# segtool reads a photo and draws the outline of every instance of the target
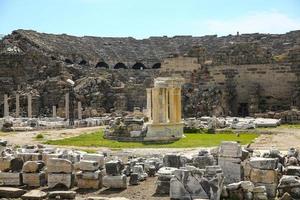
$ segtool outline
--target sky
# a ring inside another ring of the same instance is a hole
[[[300,0],[0,0],[0,34],[8,34],[17,29],[30,29],[42,32],[60,34],[64,33],[72,35],[81,36],[124,37],[147,38],[151,36],[160,36],[191,35],[195,36],[212,35],[224,36],[224,35],[240,33],[284,33],[293,30],[300,30]]]

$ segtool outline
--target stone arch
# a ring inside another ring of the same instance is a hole
[[[127,69],[127,66],[123,63],[120,62],[118,63],[114,66],[114,69],[121,69],[119,68]]]
[[[132,69],[146,69],[146,66],[142,63],[139,62],[135,63],[132,67]]]
[[[161,68],[161,63],[155,63],[152,67],[152,69],[157,69]]]
[[[95,67],[96,68],[107,68],[108,70],[109,66],[106,62],[101,61],[97,63]]]

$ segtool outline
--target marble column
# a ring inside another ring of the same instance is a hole
[[[165,122],[168,123],[169,121],[169,97],[168,93],[169,89],[167,88],[165,88],[165,95],[164,93],[165,97],[165,110],[164,108],[165,116]]]
[[[16,93],[16,113],[15,114],[16,118],[19,118],[20,116],[20,97],[19,93]]]
[[[82,105],[80,101],[78,103],[78,119],[81,120],[82,118]]]
[[[69,119],[69,93],[66,93],[65,96],[65,118],[68,119]]]
[[[9,115],[9,108],[8,99],[8,95],[6,94],[4,94],[4,117],[8,117]]]
[[[27,105],[28,113],[28,118],[32,118],[32,95],[30,94],[27,95],[28,107]]]
[[[167,119],[166,106],[167,105],[166,98],[166,88],[160,88],[159,99],[160,99],[159,108],[160,118],[159,122],[161,123],[165,123],[167,122],[166,117]]]
[[[153,124],[155,124],[159,123],[159,102],[160,104],[159,100],[159,96],[160,88],[152,88],[152,116]]]
[[[146,89],[147,93],[147,116],[150,122],[152,119],[152,89],[150,88],[148,88]]]
[[[176,120],[175,118],[176,123],[180,123],[182,121],[181,116],[181,111],[182,113],[181,108],[181,88],[175,88],[175,95],[174,93],[175,97],[176,113]]]
[[[55,118],[57,117],[56,106],[52,106],[52,117]]]

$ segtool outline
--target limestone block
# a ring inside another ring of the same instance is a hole
[[[64,159],[56,158],[52,158],[48,160],[47,165],[47,172],[50,173],[72,173],[73,169],[73,165],[72,165],[71,161]]]
[[[22,172],[27,173],[35,173],[40,171],[45,165],[43,161],[28,161],[24,163],[22,170]]]
[[[255,183],[269,183],[267,184],[277,183],[278,181],[278,176],[277,171],[273,170],[263,170],[252,168],[250,174],[250,180]]]
[[[18,198],[22,196],[22,195],[26,193],[26,191],[22,189],[10,187],[0,187],[0,196],[1,200],[3,198],[9,198],[7,199],[14,198]]]
[[[65,185],[67,188],[71,188],[73,185],[73,175],[71,174],[55,173],[49,173],[48,176],[48,187],[51,188],[52,188],[59,184]]]
[[[98,189],[102,187],[102,178],[96,179],[84,179],[81,178],[77,179],[77,184],[78,188],[87,189]]]
[[[219,156],[224,157],[231,157],[238,158],[242,157],[242,150],[241,145],[236,142],[227,141],[223,141],[225,142],[222,142],[219,148],[219,153],[218,151]]]
[[[121,175],[121,172],[124,167],[123,163],[119,160],[113,160],[105,163],[106,174],[109,175],[115,176],[116,175]]]
[[[22,185],[22,178],[21,173],[16,173],[4,172],[0,172],[0,185],[9,186],[18,186]]]
[[[6,172],[10,170],[10,164],[11,158],[9,157],[0,157],[0,171],[2,172]]]
[[[100,154],[91,154],[87,153],[89,154],[84,154],[82,157],[83,160],[90,160],[95,161],[99,163],[99,167],[102,168],[104,167],[105,161],[104,155]]]
[[[241,159],[239,158],[220,157],[219,157],[218,160],[218,164],[221,168],[223,172],[225,178],[224,181],[227,184],[238,182],[242,180],[242,168],[240,162],[241,164]]]
[[[279,197],[280,196],[281,196],[286,192],[287,192],[295,199],[299,199],[300,197],[300,178],[297,176],[284,175],[280,180],[278,186]]]
[[[103,179],[103,184],[105,187],[112,188],[127,188],[127,179],[125,175],[120,175],[118,176],[104,176]]]
[[[275,169],[277,168],[278,160],[279,159],[273,158],[268,158],[256,157],[252,157],[249,162],[251,167],[253,168],[267,170]]]
[[[63,199],[75,199],[76,195],[76,192],[74,191],[51,191],[53,192],[49,192],[48,197],[50,199],[58,199],[56,198]]]
[[[79,166],[80,170],[87,171],[95,171],[99,169],[99,163],[95,161],[89,160],[82,160],[79,162]]]
[[[41,200],[46,198],[47,197],[47,193],[40,190],[32,190],[28,192],[21,196],[23,197],[20,197],[24,200]]]
[[[133,166],[132,172],[135,173],[137,173],[139,177],[139,180],[145,180],[146,179],[148,175],[144,172],[143,168],[144,167],[140,165],[137,165]]]
[[[47,165],[49,159],[54,158],[61,158],[62,157],[62,153],[51,153],[51,154],[47,152],[48,153],[42,153],[42,159],[45,163]]]
[[[132,185],[138,185],[139,178],[139,174],[135,173],[131,173],[130,175],[129,184]]]
[[[24,184],[29,186],[32,187],[37,187],[44,186],[46,183],[46,177],[44,172],[39,172],[41,173],[24,173],[22,174],[23,178],[23,182]]]
[[[163,165],[166,167],[170,167],[179,168],[183,166],[182,162],[181,161],[181,156],[178,154],[174,154],[168,153],[170,154],[166,154],[163,159]]]
[[[94,172],[84,171],[80,171],[76,173],[76,177],[79,178],[83,179],[87,179],[98,180],[96,179],[102,178],[103,174],[103,172],[99,170],[98,170]]]
[[[196,156],[192,158],[193,166],[197,167],[198,168],[203,169],[207,166],[215,165],[214,164],[214,157],[211,155],[206,155],[202,156]]]

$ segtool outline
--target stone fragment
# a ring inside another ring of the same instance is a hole
[[[98,178],[100,179],[77,179],[77,184],[78,188],[87,189],[98,189],[102,187],[102,178]]]
[[[163,159],[163,165],[166,167],[170,167],[179,168],[183,166],[182,159],[181,161],[181,156],[178,154],[174,154],[168,153],[170,154],[166,154]]]
[[[109,175],[113,176],[120,175],[121,175],[121,173],[124,167],[123,163],[119,160],[113,160],[105,163],[106,174]]]
[[[300,176],[300,166],[287,166],[285,170],[286,171],[286,175]]]
[[[241,145],[236,142],[227,141],[223,141],[225,142],[222,142],[219,148],[218,156],[219,155],[220,157],[224,157],[241,158],[242,156],[242,150]]]
[[[22,185],[22,178],[21,173],[2,172],[0,172],[0,185],[9,186],[18,186]]]
[[[197,167],[198,168],[203,169],[207,166],[215,165],[214,164],[214,157],[212,155],[206,154],[204,155],[194,156],[192,159],[193,166]]]
[[[120,175],[118,176],[104,176],[103,179],[103,186],[110,188],[117,188],[121,189],[123,188],[127,188],[127,179],[125,175]]]
[[[82,157],[83,160],[90,160],[95,161],[99,163],[99,167],[102,168],[104,167],[105,161],[104,155],[100,154],[93,154],[87,153],[89,154],[84,154]]]
[[[82,160],[79,162],[79,166],[80,170],[87,171],[95,171],[99,169],[99,163],[95,161],[89,160]]]
[[[241,159],[239,158],[221,157],[219,157],[218,160],[218,165],[221,167],[225,177],[224,181],[226,184],[238,182],[242,180],[242,168],[240,162],[241,164]]]
[[[152,165],[148,167],[148,169],[147,173],[149,177],[154,177],[156,173],[156,167]]]
[[[75,199],[76,195],[76,192],[74,191],[51,191],[53,192],[49,192],[48,197],[50,199]]]
[[[23,178],[23,183],[28,186],[31,187],[37,187],[44,186],[46,183],[46,176],[44,172],[39,172],[41,173],[24,173],[22,174]]]
[[[40,190],[32,190],[28,192],[23,195],[22,196],[21,198],[25,200],[41,200],[46,198],[47,197],[47,193]]]
[[[266,193],[268,198],[271,199],[275,198],[276,196],[277,187],[277,183],[267,184],[269,183],[255,183],[255,186],[264,186],[266,189]]]
[[[11,163],[10,165],[11,161],[11,158],[9,157],[0,157],[0,171],[3,172],[8,172],[10,169]]]
[[[139,177],[140,176],[136,173],[131,173],[129,181],[130,186],[131,185],[138,185]]]
[[[277,168],[278,160],[279,159],[273,158],[268,158],[256,157],[252,157],[249,162],[251,167],[253,168],[266,170],[270,170],[275,169]]]
[[[47,165],[47,172],[50,173],[72,173],[73,169],[73,165],[72,165],[71,161],[64,159],[56,158],[52,158],[48,160]]]
[[[0,198],[20,198],[24,193],[25,195],[26,191],[22,189],[10,187],[0,187]]]
[[[98,170],[93,172],[87,171],[80,171],[76,173],[77,178],[86,179],[91,179],[95,180],[100,178],[98,177],[102,177],[103,175],[102,171]]]
[[[49,175],[48,173],[48,186],[49,188],[53,188],[60,185],[64,185],[67,188],[71,188],[73,185],[73,178],[72,174],[68,174],[58,173],[59,174],[54,173],[50,173]]]
[[[11,163],[10,168],[12,172],[20,172],[22,170],[23,164],[24,163],[22,159],[18,158],[13,158],[10,163]]]
[[[281,198],[278,200],[293,200],[293,199],[289,193],[285,192]]]
[[[20,158],[24,161],[22,162],[31,161],[37,161],[42,160],[42,154],[40,153],[29,153],[25,152],[27,153],[22,153],[18,152],[17,154],[17,158]]]
[[[28,161],[24,163],[22,170],[23,174],[24,172],[27,173],[35,173],[40,171],[45,165],[43,161]]]
[[[279,193],[278,195],[279,197],[283,196],[284,193],[287,192],[291,195],[291,197],[295,199],[299,199],[300,197],[300,177],[296,176],[294,176],[284,175],[280,180],[277,188]]]

